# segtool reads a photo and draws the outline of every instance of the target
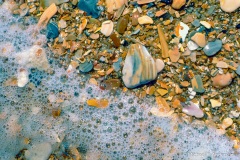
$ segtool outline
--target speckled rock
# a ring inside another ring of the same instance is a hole
[[[79,0],[78,4],[78,8],[81,10],[85,11],[86,12],[88,16],[92,16],[94,18],[98,18],[100,16],[100,12],[97,7],[97,4],[98,0]]]
[[[163,69],[164,65],[163,61],[159,59],[157,59],[155,63],[154,59],[151,56],[148,51],[143,45],[137,44],[132,44],[129,49],[128,53],[125,60],[124,66],[122,72],[123,76],[122,78],[124,83],[127,88],[134,88],[141,85],[145,84],[151,81],[156,79],[157,75],[157,73],[161,71]]]
[[[222,46],[222,41],[218,39],[217,40],[210,42],[206,43],[208,44],[203,48],[204,53],[208,56],[212,56],[214,55],[221,50]]]

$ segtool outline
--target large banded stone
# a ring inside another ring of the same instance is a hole
[[[122,78],[124,83],[127,88],[134,88],[147,83],[156,79],[157,75],[157,73],[161,71],[164,67],[164,64],[162,60],[158,59],[155,61],[149,53],[145,46],[138,44],[132,44],[129,49],[128,53],[126,57],[122,72],[123,76]]]

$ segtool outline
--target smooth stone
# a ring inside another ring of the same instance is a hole
[[[187,115],[194,116],[197,118],[202,118],[204,115],[203,111],[199,108],[199,106],[190,101],[190,102],[187,103],[189,104],[183,103],[181,103],[183,107],[182,112],[186,113]]]
[[[55,5],[60,5],[61,4],[70,1],[68,0],[40,0],[40,6],[44,8],[47,7],[48,7],[53,3],[57,4]]]
[[[240,0],[220,0],[220,6],[223,11],[228,12],[233,12],[239,8],[240,6]]]
[[[122,58],[120,57],[117,62],[114,62],[113,65],[114,70],[117,72],[121,69]]]
[[[195,42],[191,41],[190,40],[187,44],[187,45],[189,49],[189,50],[193,51],[197,49],[198,47],[198,46]]]
[[[197,19],[195,19],[192,23],[193,26],[198,27],[200,26],[200,21]]]
[[[240,64],[237,68],[236,72],[239,76],[240,74]]]
[[[122,17],[118,20],[116,29],[118,33],[123,34],[124,34],[124,33],[127,28],[127,27],[129,20],[129,15],[124,15],[126,16]]]
[[[146,47],[140,44],[132,44],[129,49],[125,61],[122,72],[123,76],[122,77],[124,83],[127,88],[134,88],[147,83],[156,79],[158,71],[162,70],[164,68],[160,66],[163,64],[161,63],[165,64],[160,60],[156,60],[156,63],[154,60],[146,48]]]
[[[212,85],[217,88],[222,88],[227,86],[231,84],[232,80],[233,79],[232,74],[228,73],[224,74],[218,74],[214,77],[212,79],[213,82]]]
[[[222,46],[222,41],[218,39],[214,40],[216,41],[208,42],[207,44],[203,49],[204,53],[208,56],[212,56],[219,52],[221,50]]]
[[[202,79],[200,75],[195,75],[195,76],[191,81],[193,90],[198,93],[204,93],[205,92],[205,88],[204,90]]]
[[[144,15],[146,16],[142,16],[138,18],[138,23],[141,24],[153,24],[153,21],[151,17]]]
[[[52,22],[48,24],[47,27],[47,38],[50,39],[54,39],[58,37],[59,33],[58,27],[57,23],[53,22]]]
[[[93,18],[97,18],[99,17],[101,12],[97,7],[98,0],[79,0],[78,4],[78,8],[81,10],[85,11],[86,12],[88,16],[92,16]]]
[[[79,65],[79,69],[80,71],[85,73],[90,72],[93,68],[93,63],[90,61],[85,61],[84,63],[80,63]]]
[[[118,38],[117,35],[115,33],[112,33],[110,36],[110,37],[112,40],[115,47],[118,48],[121,44],[119,36]]]
[[[134,11],[131,18],[132,22],[133,27],[134,26],[137,26],[138,24],[138,19],[140,16],[140,14],[138,10]]]
[[[202,33],[196,32],[198,33],[193,34],[195,35],[191,37],[191,41],[192,39],[198,46],[203,47],[205,46],[207,42],[206,41],[205,35]]]
[[[186,0],[173,0],[172,7],[172,8],[177,9],[177,10],[182,8],[186,3]]]

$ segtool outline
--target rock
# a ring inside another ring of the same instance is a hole
[[[180,57],[180,53],[177,46],[175,46],[173,50],[169,50],[169,55],[172,63],[173,62],[177,62],[178,61]]]
[[[191,41],[190,40],[187,44],[187,45],[189,49],[189,50],[193,51],[197,49],[198,47],[198,46],[195,42]]]
[[[52,22],[48,24],[47,27],[47,38],[50,39],[54,39],[58,37],[59,33],[58,27],[57,24],[58,23]]]
[[[85,11],[86,12],[88,16],[92,16],[93,18],[97,18],[99,17],[101,12],[98,10],[97,5],[98,0],[79,0],[78,4],[78,8],[81,10]]]
[[[238,65],[236,72],[239,76],[240,74],[240,65]]]
[[[156,63],[145,47],[139,44],[132,44],[129,49],[128,53],[126,57],[122,72],[123,76],[122,78],[124,83],[127,88],[134,88],[141,85],[145,84],[156,79],[157,75],[157,73],[164,67],[160,67],[157,65],[162,65],[163,62],[161,60],[157,60]]]
[[[186,0],[173,0],[172,7],[172,8],[177,9],[177,10],[182,8],[182,5],[183,7],[186,3]]]
[[[203,47],[206,45],[206,39],[204,34],[202,33],[196,32],[198,33],[193,34],[195,35],[191,37],[191,41],[192,39],[198,46]]]
[[[68,2],[70,0],[40,0],[40,6],[44,8],[47,7],[48,7],[53,3],[57,4],[55,5],[60,5],[60,4]]]
[[[240,6],[240,1],[238,0],[220,0],[220,6],[223,11],[228,12],[233,12],[239,8]]]
[[[111,40],[112,39],[114,46],[118,48],[121,44],[120,42],[120,38],[116,36],[118,35],[114,34],[116,33],[112,33],[110,36]]]
[[[219,101],[214,99],[210,99],[210,101],[212,108],[220,107],[221,106],[221,102],[219,102]]]
[[[190,102],[185,103],[181,103],[183,107],[182,112],[186,113],[187,115],[194,116],[197,118],[202,118],[204,115],[203,111],[198,107],[200,106],[196,104],[190,101]]]
[[[137,3],[140,4],[145,4],[150,3],[156,1],[154,0],[137,0]]]
[[[200,21],[197,19],[195,19],[192,23],[193,26],[198,27],[200,26]]]
[[[108,21],[104,21],[102,24],[101,29],[101,33],[108,37],[109,36],[111,35],[113,31],[113,27],[114,25],[112,21],[111,20],[107,20]]]
[[[134,10],[131,18],[132,22],[133,27],[134,26],[137,26],[138,24],[138,19],[140,16],[140,14],[138,10],[136,8],[135,12]]]
[[[233,120],[230,118],[225,118],[222,123],[221,127],[224,129],[228,128],[229,127],[233,124]]]
[[[55,3],[54,3],[50,5],[43,13],[40,18],[38,22],[38,26],[42,26],[45,27],[50,19],[51,19],[51,17],[57,13],[57,5],[56,7]]]
[[[84,63],[80,63],[79,65],[79,69],[80,71],[85,73],[90,72],[93,68],[93,63],[90,61],[85,61]]]
[[[118,20],[116,29],[118,33],[123,34],[124,34],[125,31],[128,25],[129,19],[129,15],[128,14],[126,15],[123,17],[122,17]]]
[[[127,4],[127,0],[105,0],[105,3],[107,7],[107,12],[112,13],[113,13],[113,11],[118,9],[124,5],[125,4]]]
[[[191,81],[193,90],[198,93],[202,93],[205,92],[205,89],[204,89],[202,80],[200,75],[195,75],[193,79]]]
[[[209,23],[205,21],[200,21],[200,25],[201,23],[205,28],[210,29],[211,27],[210,23]]]
[[[36,160],[43,160],[48,159],[52,151],[52,148],[50,144],[46,142],[45,142],[38,144],[34,144],[26,151],[25,152],[26,159],[33,160],[33,159]]]
[[[232,81],[232,75],[229,73],[225,73],[227,74],[218,74],[214,77],[212,78],[213,84],[214,87],[218,88],[222,88],[228,86]]]
[[[93,98],[88,100],[87,99],[87,104],[90,106],[98,108],[103,108],[101,109],[106,108],[107,108],[109,104],[108,100],[106,99],[99,99]]]
[[[217,62],[216,66],[220,68],[228,68],[228,64],[227,63],[223,61],[218,61],[220,62]]]
[[[204,53],[208,56],[212,56],[216,54],[217,52],[221,50],[222,46],[222,41],[218,39],[214,40],[216,41],[208,42],[207,44],[203,49]]]
[[[151,17],[144,15],[146,16],[139,17],[138,19],[138,23],[141,24],[153,24],[153,22],[152,18],[149,18]]]

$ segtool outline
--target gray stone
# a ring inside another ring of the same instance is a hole
[[[198,27],[200,26],[200,21],[197,19],[195,19],[192,23],[193,26]]]
[[[80,63],[79,65],[79,69],[80,71],[85,73],[90,72],[93,68],[93,63],[90,61],[85,61],[84,63]]]
[[[122,78],[124,83],[127,88],[134,88],[147,83],[156,79],[157,77],[157,73],[161,71],[164,67],[164,64],[162,60],[158,59],[155,61],[144,46],[139,44],[132,44],[129,49],[128,53],[126,57],[122,72],[123,76]]]
[[[240,64],[237,68],[236,72],[239,76],[240,74]]]
[[[204,53],[208,56],[213,56],[214,55],[221,50],[222,46],[222,41],[218,39],[216,40],[211,42],[207,42],[209,43],[203,48]]]

